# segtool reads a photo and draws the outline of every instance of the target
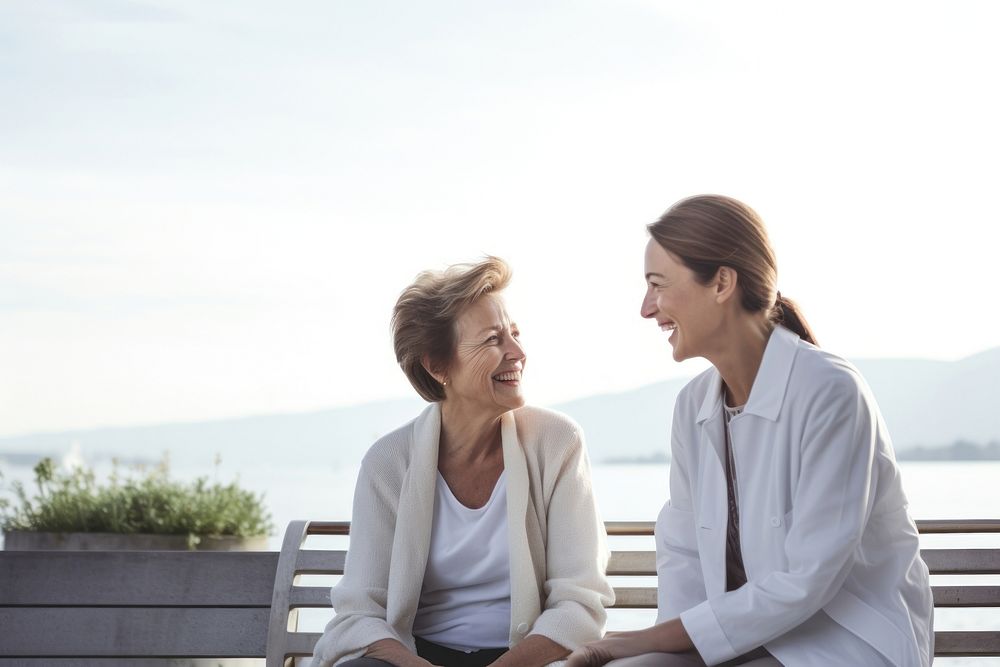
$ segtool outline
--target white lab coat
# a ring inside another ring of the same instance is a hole
[[[738,490],[741,545],[748,583],[736,591],[726,592],[725,549],[728,518],[722,380],[714,368],[690,381],[678,397],[673,421],[670,498],[656,522],[659,622],[678,616],[706,663],[717,664],[763,645],[786,667],[846,665],[852,643],[865,642],[898,667],[926,667],[933,660],[932,599],[927,568],[919,555],[917,531],[908,511],[888,433],[868,386],[850,363],[800,340],[796,334],[780,326],[773,331],[744,411],[730,422]]]

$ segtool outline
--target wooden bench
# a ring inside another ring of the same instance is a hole
[[[305,538],[315,535],[349,535],[349,522],[317,522],[295,521],[288,525],[275,579],[275,593],[268,647],[268,667],[282,667],[284,658],[310,655],[320,634],[295,631],[295,609],[330,607],[328,587],[295,585],[295,577],[302,575],[342,575],[346,552],[302,549]],[[953,548],[923,549],[921,553],[932,575],[1000,575],[1000,548],[957,549]],[[648,549],[635,551],[613,550],[607,572],[614,578],[656,578],[652,522],[606,522],[608,536],[642,536],[650,539]],[[990,631],[936,631],[935,636],[935,656],[1000,656],[1000,626]],[[1000,608],[1000,585],[933,585],[935,608]],[[920,534],[1000,533],[1000,520],[917,521]],[[655,609],[657,604],[656,579],[639,586],[615,586],[616,599],[613,609]]]
[[[297,576],[342,574],[346,551],[302,548],[307,536],[349,535],[349,523],[295,521],[287,527],[281,552],[0,552],[0,667],[85,667],[112,666],[163,667],[176,658],[266,658],[268,667],[284,667],[292,656],[309,656],[320,634],[296,631],[298,609],[330,608],[328,585],[302,585]],[[646,577],[642,586],[616,586],[618,609],[655,609],[655,558],[651,545],[644,551],[614,551],[608,571],[613,577]],[[933,574],[1000,575],[1000,548],[952,549],[925,549],[922,554]],[[988,631],[936,632],[937,656],[1000,656],[1000,627]],[[934,585],[936,607],[1000,608],[1000,585]],[[922,533],[1000,533],[1000,520],[974,521],[922,521],[917,523]],[[609,536],[652,535],[651,522],[608,522]]]

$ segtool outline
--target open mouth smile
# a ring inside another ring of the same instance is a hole
[[[507,371],[491,376],[494,381],[509,385],[516,385],[520,382],[522,373],[521,371]]]

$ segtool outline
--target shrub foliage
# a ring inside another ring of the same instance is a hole
[[[106,485],[98,485],[92,468],[78,467],[69,472],[59,472],[51,459],[45,458],[34,467],[37,492],[32,498],[20,483],[12,485],[16,501],[12,509],[1,507],[3,529],[48,532],[95,532],[188,535],[190,543],[196,544],[200,536],[230,536],[249,537],[269,534],[273,527],[262,497],[241,488],[234,482],[229,484],[210,483],[205,476],[187,484],[169,480],[166,460],[140,477],[120,477],[116,465]]]

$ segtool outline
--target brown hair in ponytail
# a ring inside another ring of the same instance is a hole
[[[679,201],[646,229],[659,245],[680,259],[702,284],[709,284],[722,266],[730,267],[738,273],[742,307],[750,312],[766,311],[770,319],[792,330],[805,341],[816,344],[815,336],[795,302],[780,295],[776,288],[777,270],[775,255],[762,220],[752,208],[735,199],[719,195],[699,195]]]

